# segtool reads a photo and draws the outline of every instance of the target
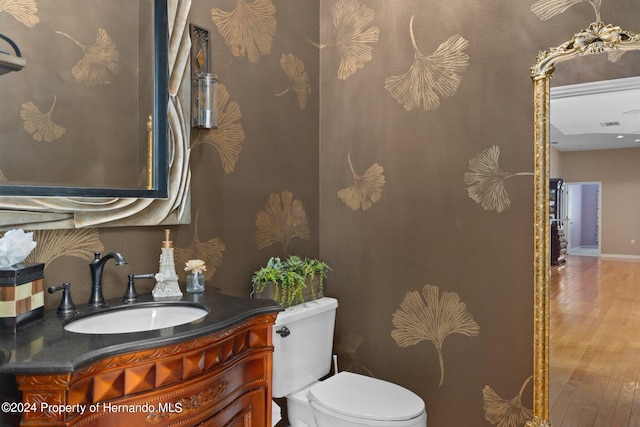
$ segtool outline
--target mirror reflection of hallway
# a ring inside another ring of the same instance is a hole
[[[630,94],[626,82],[638,82],[637,77],[614,76],[613,80],[599,79],[595,73],[590,76],[594,82],[573,80],[583,70],[594,70],[592,58],[603,63],[599,75],[604,77],[607,66],[617,70],[605,55],[579,59],[592,62],[582,64],[576,60],[559,67],[553,77],[561,77],[552,83],[550,109],[551,139],[550,160],[551,176],[564,178],[561,214],[566,242],[565,264],[551,267],[549,294],[549,419],[553,427],[623,427],[640,425],[640,296],[635,282],[640,278],[640,247],[635,242],[640,225],[637,220],[640,209],[635,196],[640,193],[640,173],[637,169],[640,153],[635,130],[640,128],[640,115],[633,114],[623,98]],[[628,67],[637,73],[640,67]]]

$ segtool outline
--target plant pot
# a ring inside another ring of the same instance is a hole
[[[312,281],[308,279],[305,283],[305,287],[302,292],[302,297],[303,301],[297,300],[292,301],[291,305],[312,301],[323,296],[323,292],[321,291],[319,278],[315,277]],[[281,291],[276,292],[276,288],[274,283],[270,283],[261,291],[257,291],[254,284],[252,290],[251,297],[259,299],[269,299],[274,300],[283,306],[287,305],[282,299],[283,296]]]

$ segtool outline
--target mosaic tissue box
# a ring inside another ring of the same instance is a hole
[[[14,333],[22,326],[43,318],[44,314],[44,263],[34,264],[20,263],[0,270],[0,333]]]

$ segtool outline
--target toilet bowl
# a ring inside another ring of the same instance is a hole
[[[340,372],[320,382],[331,370],[331,353],[337,300],[325,297],[315,301],[288,308],[279,314],[273,329],[274,356],[273,361],[273,397],[286,397],[288,417],[291,427],[426,427],[427,417],[423,400],[411,391],[398,385],[378,379],[348,372]]]

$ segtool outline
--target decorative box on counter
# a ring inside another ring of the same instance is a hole
[[[43,318],[44,314],[44,263],[38,263],[34,264],[20,263],[0,270],[0,333],[14,333],[22,326]]]

